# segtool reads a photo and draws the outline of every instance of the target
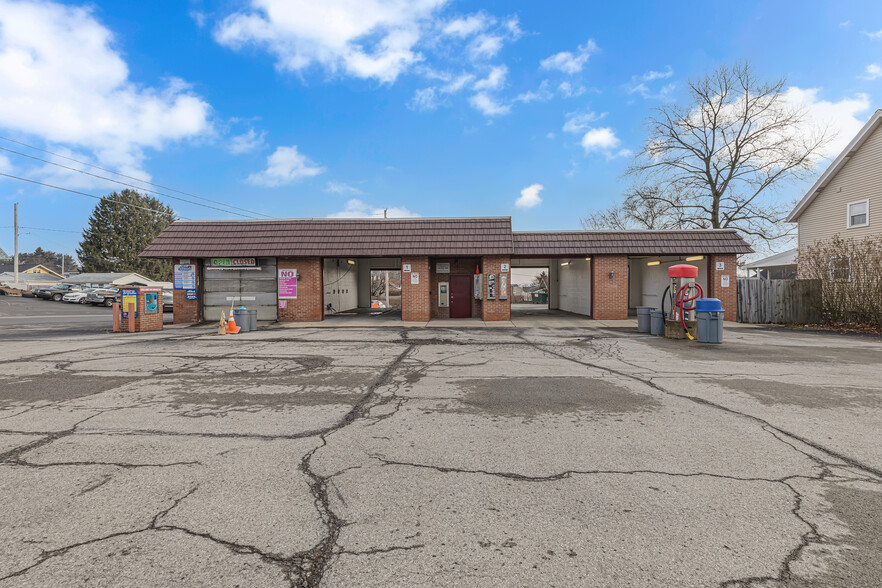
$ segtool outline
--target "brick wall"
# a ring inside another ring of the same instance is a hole
[[[286,308],[278,307],[278,320],[284,322],[316,322],[324,319],[323,275],[322,258],[307,258],[281,257],[276,260],[279,269],[296,269],[298,274],[297,291],[297,298],[278,301],[286,304]]]
[[[163,326],[162,298],[163,294],[161,288],[147,289],[157,293],[158,313],[145,314],[146,304],[146,292],[141,288],[137,288],[137,317],[121,317],[120,322],[120,330],[127,333],[129,329],[129,321],[134,320],[135,326],[135,332],[144,332],[149,331],[162,330]],[[121,312],[127,310],[123,308]]]
[[[186,297],[186,291],[177,289],[173,290],[173,324],[192,323],[201,321],[202,279],[202,261],[190,258],[187,262],[196,264],[197,284],[197,299],[189,300]],[[172,263],[177,264],[181,263],[181,258],[174,258]]]
[[[592,259],[592,276],[591,285],[593,293],[593,301],[592,318],[602,320],[627,319],[629,298],[628,285],[628,259],[626,255],[595,255]],[[614,277],[610,280],[609,273],[614,271]]]
[[[482,271],[484,275],[484,299],[482,307],[482,317],[484,321],[506,321],[511,320],[510,306],[511,296],[511,279],[510,272],[506,272],[508,279],[507,291],[508,299],[500,300],[499,296],[501,292],[501,285],[500,272],[502,263],[510,264],[510,257],[506,256],[484,256],[482,259]],[[496,275],[496,300],[489,300],[487,297],[487,276],[492,273]]]
[[[429,272],[429,260],[427,256],[420,257],[402,257],[402,265],[410,264],[412,272],[402,272],[402,291],[401,295],[402,321],[419,322],[429,322],[431,315],[431,299],[430,290],[432,281]],[[411,284],[413,271],[419,273],[419,284]]]
[[[457,275],[467,275],[471,282],[475,273],[476,267],[480,267],[480,258],[430,258],[431,271],[430,290],[430,302],[431,318],[450,318],[450,307],[438,307],[438,282],[450,282],[450,276]],[[481,301],[474,299],[473,286],[469,292],[471,303],[471,317],[481,317]],[[438,274],[436,268],[438,263],[450,263],[450,274]]]
[[[725,312],[724,321],[735,321],[737,317],[737,280],[736,275],[737,263],[736,254],[717,254],[708,256],[708,279],[709,291],[705,296],[719,299]],[[723,275],[729,275],[729,286],[723,288],[721,284]],[[725,265],[723,270],[716,270],[716,262],[721,262]]]

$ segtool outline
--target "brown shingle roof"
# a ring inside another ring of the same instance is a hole
[[[267,256],[338,257],[399,257],[403,255],[462,256],[487,255],[509,255],[513,247],[510,217],[485,218],[338,219],[302,219],[243,221],[177,221],[167,228],[141,253],[142,257],[247,257]]]
[[[514,256],[540,257],[575,256],[609,254],[649,255],[735,253],[749,253],[754,252],[735,230],[720,229],[716,230],[644,231],[571,231],[513,232]]]
[[[461,256],[506,255],[529,257],[558,257],[600,254],[659,255],[673,254],[748,253],[753,251],[734,230],[640,231],[570,231],[512,232],[510,217],[483,218],[342,219],[297,219],[241,221],[177,221],[167,228],[142,253],[142,257],[271,257],[286,256],[309,257],[398,257],[409,255],[454,257]]]

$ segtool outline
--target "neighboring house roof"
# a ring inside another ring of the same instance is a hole
[[[64,280],[65,283],[80,284],[137,284],[152,285],[159,282],[133,272],[111,272],[107,273],[83,273],[72,276]]]
[[[794,248],[744,265],[742,269],[757,269],[795,265],[797,264],[797,259],[798,249]]]
[[[560,231],[538,232],[514,232],[514,255],[536,257],[576,256],[600,254],[661,255],[690,253],[703,254],[726,253],[752,253],[753,249],[732,229],[712,229],[708,230],[645,231]]]
[[[512,232],[510,216],[483,218],[335,219],[302,219],[239,221],[178,221],[169,226],[141,253],[141,257],[280,257],[400,257],[406,255],[423,255],[448,257],[490,255],[506,255],[534,257],[612,253],[616,254],[751,253],[753,249],[733,230],[633,231],[587,232],[583,231]]]
[[[483,218],[336,219],[305,219],[234,221],[177,221],[164,230],[142,253],[142,257],[284,256],[313,257],[399,257],[403,255],[462,256],[474,255],[508,254],[512,249],[511,222],[509,216]]]
[[[786,222],[797,222],[800,216],[804,211],[814,200],[822,190],[842,168],[872,134],[882,120],[882,108],[875,111],[868,121],[846,147],[829,166],[786,218]]]
[[[61,278],[61,274],[43,265],[34,263],[19,263],[19,273],[27,272],[30,273],[41,273],[47,273],[55,276]],[[14,274],[15,266],[13,262],[8,264],[0,264],[0,273],[7,272],[13,272]]]
[[[20,271],[19,274],[19,284],[52,284],[60,282],[61,279],[51,274],[43,273],[24,273]],[[7,285],[11,285],[15,283],[15,277],[14,272],[2,272],[0,275],[0,283]]]

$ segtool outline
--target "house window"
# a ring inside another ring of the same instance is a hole
[[[848,204],[848,221],[847,228],[851,228],[868,226],[869,222],[868,215],[868,200],[864,200],[860,201],[854,202]]]
[[[850,256],[835,256],[830,258],[829,263],[829,272],[830,280],[836,282],[846,282],[850,281]]]

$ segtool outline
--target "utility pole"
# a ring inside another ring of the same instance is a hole
[[[14,273],[15,287],[19,289],[19,247],[18,240],[19,236],[18,223],[18,203],[14,203]]]

